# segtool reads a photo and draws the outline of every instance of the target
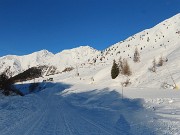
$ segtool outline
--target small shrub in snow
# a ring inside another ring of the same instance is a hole
[[[125,82],[122,82],[122,86],[125,87],[126,87],[131,84],[130,79],[128,77]]]
[[[150,38],[148,36],[147,41],[148,43],[150,39]]]
[[[96,63],[96,59],[97,58],[93,59],[93,63]]]
[[[159,59],[158,66],[163,66],[164,62],[162,55]]]
[[[161,85],[161,88],[166,89],[176,89],[177,86],[176,85],[168,84],[167,82],[163,82]]]

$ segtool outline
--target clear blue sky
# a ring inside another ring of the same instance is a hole
[[[46,49],[54,53],[56,53],[62,50],[76,47],[82,45],[89,45],[97,49],[102,50],[111,45],[147,28],[149,28],[166,19],[180,12],[180,0],[0,0],[0,56],[8,54],[12,54],[21,55],[31,53],[42,49]]]

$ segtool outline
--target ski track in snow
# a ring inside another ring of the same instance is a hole
[[[118,97],[117,92],[111,91],[108,92],[107,88],[106,88],[100,92],[95,90],[92,91],[66,95],[63,95],[63,91],[68,89],[56,83],[55,85],[40,92],[28,95],[22,98],[18,97],[9,102],[10,106],[6,106],[7,103],[0,103],[0,113],[6,116],[4,117],[1,117],[0,122],[1,135],[41,135],[39,134],[48,135],[120,135],[137,135],[141,134],[150,135],[159,135],[163,134],[172,135],[178,132],[178,121],[179,113],[177,110],[175,114],[172,114],[172,112],[177,106],[168,107],[170,108],[165,107],[163,103],[167,103],[171,104],[176,103],[179,101],[171,100],[159,99],[151,101],[152,100],[146,101],[150,103],[154,102],[158,105],[154,115],[151,109],[143,109],[141,105],[138,104],[139,100],[132,100],[126,99],[122,100],[120,94]],[[21,104],[19,103],[26,103],[27,110],[16,110]],[[70,90],[74,92],[78,89],[79,85],[78,87],[72,87]],[[12,102],[15,107],[14,110],[8,110],[11,106]],[[152,108],[152,106],[147,103],[146,106]],[[15,117],[14,113],[19,114]],[[158,110],[158,106],[159,107],[163,108]],[[7,115],[6,115],[6,111],[9,111]],[[171,119],[174,121],[170,123]]]
[[[27,114],[27,117],[24,118],[20,121],[15,122],[12,127],[8,127],[5,129],[1,131],[1,135],[21,135],[19,134],[28,135],[38,135],[43,133],[43,135],[82,135],[86,134],[93,135],[114,135],[108,131],[103,127],[96,123],[80,115],[82,114],[77,112],[76,111],[69,107],[61,96],[53,95],[56,93],[50,93],[50,95],[44,95],[48,97],[42,97],[44,98],[43,103],[45,103],[40,106],[38,106],[39,108],[40,109],[36,112],[32,112],[32,114],[31,115]],[[85,130],[88,129],[89,133]]]

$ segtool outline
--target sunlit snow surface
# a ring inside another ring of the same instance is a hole
[[[25,70],[29,67],[46,64],[56,66],[60,72],[66,67],[74,66],[76,70],[66,73],[62,73],[51,76],[36,79],[36,82],[39,82],[41,91],[35,91],[35,93],[28,94],[28,85],[34,81],[23,82],[15,86],[28,95],[22,97],[16,96],[8,97],[0,96],[0,134],[5,135],[84,135],[171,135],[180,134],[180,90],[176,90],[171,87],[163,90],[162,85],[164,82],[174,86],[173,78],[177,86],[180,86],[180,14],[177,15],[159,24],[151,29],[148,29],[132,36],[127,39],[112,46],[103,52],[95,50],[87,46],[63,51],[55,55],[45,50],[24,56],[8,56],[0,58],[0,64],[2,72],[10,65],[14,73],[19,73]],[[127,58],[132,70],[132,76],[128,78],[132,84],[122,90],[121,83],[125,81],[128,77],[120,75],[114,80],[111,79],[111,70],[113,58],[118,60],[120,56],[123,58]],[[152,65],[152,61],[155,57],[157,61],[161,55],[168,60],[163,67],[157,67],[157,73],[152,73],[149,69]],[[140,63],[134,63],[132,59],[136,45],[140,53],[141,59]],[[54,77],[54,82],[41,82],[50,77]],[[76,76],[77,70],[80,76]],[[94,63],[95,57],[97,61]]]

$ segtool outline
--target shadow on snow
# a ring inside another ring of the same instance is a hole
[[[59,83],[49,82],[39,82],[37,83],[32,83],[16,84],[14,85],[16,89],[22,93],[23,95],[32,94],[30,93],[35,93],[48,89],[55,89],[53,90],[58,89],[60,91],[62,91],[66,89],[71,87],[72,85],[67,84],[58,82]]]
[[[87,119],[105,129],[114,135],[140,135],[138,134],[152,135],[161,134],[161,131],[156,129],[158,128],[156,124],[155,125],[156,119],[156,117],[153,111],[147,110],[143,107],[144,100],[142,99],[136,99],[122,98],[121,94],[114,90],[110,90],[109,88],[105,88],[101,90],[94,89],[96,90],[89,90],[86,92],[77,93],[63,94],[62,95],[69,106],[75,110],[80,113],[83,118]]]
[[[25,94],[25,95],[31,93],[37,94],[41,94],[46,93],[45,96],[49,93],[53,95],[62,99],[65,105],[66,109],[68,109],[75,114],[80,114],[83,119],[101,128],[106,130],[109,134],[118,135],[137,135],[142,134],[151,135],[162,134],[158,127],[156,119],[156,115],[151,111],[144,108],[143,105],[144,102],[143,99],[136,99],[122,98],[121,94],[114,90],[110,90],[109,88],[89,90],[85,92],[75,93],[67,93],[63,91],[73,87],[69,84],[59,83],[47,82],[43,82],[38,84],[32,92],[29,88],[32,84],[16,84],[15,87]],[[92,132],[87,135],[93,134]]]

